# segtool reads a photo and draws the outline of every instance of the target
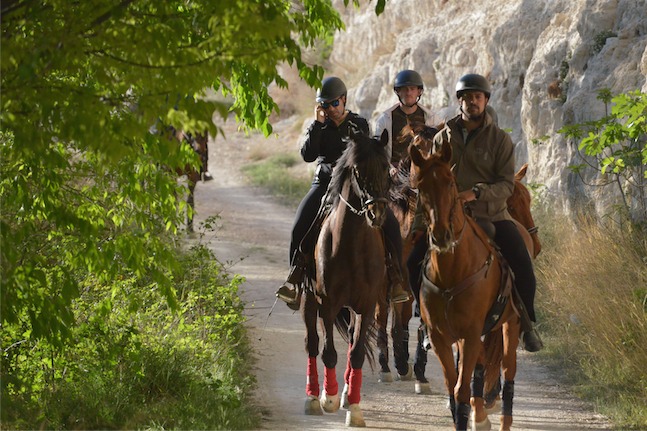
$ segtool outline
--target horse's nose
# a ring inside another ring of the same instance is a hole
[[[386,213],[384,204],[375,203],[368,207],[367,215],[369,222],[371,226],[376,228],[382,226],[386,218]]]

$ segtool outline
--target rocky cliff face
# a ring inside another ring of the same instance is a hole
[[[453,116],[458,106],[454,91],[456,80],[465,73],[477,72],[489,78],[494,87],[490,103],[497,109],[500,127],[511,130],[518,164],[530,163],[528,182],[544,185],[549,200],[569,213],[584,198],[602,213],[615,197],[610,189],[602,190],[587,187],[568,170],[568,165],[581,162],[574,145],[557,133],[561,126],[600,118],[605,115],[605,105],[596,98],[600,89],[607,88],[614,94],[635,90],[647,91],[647,0],[474,0],[467,2],[444,0],[389,0],[382,16],[375,16],[372,2],[359,9],[349,7],[345,12],[346,31],[337,35],[331,60],[334,72],[349,83],[349,107],[372,121],[383,110],[397,101],[392,89],[393,76],[402,69],[416,69],[423,78],[426,87],[421,102],[445,118]]]

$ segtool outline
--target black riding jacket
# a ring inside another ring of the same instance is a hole
[[[350,132],[349,128],[353,125],[362,132],[369,136],[369,127],[368,123],[365,119],[354,113],[349,111],[343,122],[337,127],[332,120],[326,119],[323,124],[315,120],[308,128],[305,138],[300,150],[302,158],[307,162],[318,161],[313,180],[313,184],[327,184],[331,181],[332,169],[346,147],[346,143],[342,139],[349,136]]]

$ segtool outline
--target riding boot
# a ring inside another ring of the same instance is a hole
[[[529,352],[537,352],[543,348],[543,343],[538,333],[534,328],[525,306],[518,293],[515,286],[513,290],[515,294],[515,305],[516,305],[520,315],[522,339],[522,345],[524,349]]]
[[[298,310],[301,300],[301,287],[303,284],[305,276],[305,256],[298,249],[295,253],[292,266],[289,274],[286,280],[279,288],[276,292],[276,296],[287,304],[290,309]]]
[[[394,264],[392,256],[388,252],[387,254],[386,265],[388,278],[391,286],[390,296],[390,300],[392,304],[404,302],[408,301],[410,297],[409,292],[403,289],[404,281],[398,266]]]

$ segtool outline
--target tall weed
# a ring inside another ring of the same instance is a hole
[[[628,233],[581,217],[574,226],[567,220],[544,214],[539,216],[542,227],[543,248],[536,265],[538,284],[538,302],[541,306],[542,325],[550,338],[548,353],[551,359],[572,382],[581,396],[592,401],[621,428],[643,429],[647,427],[647,339],[647,237],[638,229]]]

